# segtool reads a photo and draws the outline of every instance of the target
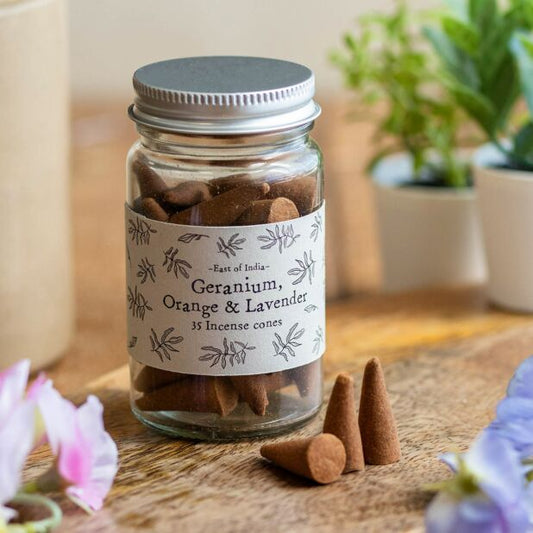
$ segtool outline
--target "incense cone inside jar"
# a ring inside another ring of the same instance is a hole
[[[335,435],[341,440],[345,448],[346,454],[346,464],[343,473],[364,470],[365,464],[362,445],[355,404],[354,391],[354,382],[352,377],[343,373],[337,377],[328,405],[323,429],[324,433],[329,433]]]
[[[238,403],[238,394],[229,379],[216,377],[190,376],[182,380],[159,388],[145,394],[135,402],[138,409],[149,411],[180,411],[217,413],[222,416],[226,416],[232,412]]]
[[[317,180],[313,177],[302,177],[284,181],[276,182],[270,184],[270,191],[267,198],[277,198],[281,197],[290,199],[296,206],[301,216],[305,216],[311,212],[317,207]]]
[[[149,392],[169,384],[174,383],[180,380],[187,378],[187,375],[156,368],[148,366],[144,366],[133,380],[134,389],[139,392]]]
[[[255,181],[250,174],[240,173],[221,177],[210,180],[210,185],[215,188],[216,194],[221,194],[226,192],[237,187],[240,187]]]
[[[262,375],[251,375],[247,376],[233,376],[230,378],[233,385],[239,394],[240,398],[245,401],[256,415],[264,416],[269,402],[264,379]]]
[[[341,476],[346,460],[346,454],[342,442],[332,434],[321,434],[314,437],[263,445],[260,451],[261,455],[275,464],[291,472],[307,478],[321,484],[326,484],[334,482]]]
[[[299,214],[298,210],[293,202],[286,198],[277,198],[272,200],[260,200],[253,202],[247,210],[240,216],[236,222],[237,225],[249,225],[273,223],[285,221],[298,218]]]
[[[378,358],[372,358],[365,367],[361,393],[359,413],[359,424],[365,460],[366,464],[382,465],[397,462],[401,457],[400,443],[398,437],[396,424],[389,400],[382,368]]]
[[[281,371],[279,372],[271,373],[263,375],[264,384],[265,388],[268,393],[277,391],[287,386],[291,385],[292,381],[289,371]]]
[[[198,204],[183,211],[176,213],[170,218],[170,222],[178,224],[200,225],[207,226],[224,226],[233,225],[238,218],[250,207],[251,203],[264,197],[269,192],[269,186],[265,183],[252,184],[232,189],[209,200]]]
[[[145,198],[149,197],[158,199],[162,193],[166,191],[168,187],[162,178],[144,162],[138,159],[132,163],[132,170],[137,177],[139,187],[141,196]]]
[[[141,205],[142,213],[147,217],[154,220],[164,222],[168,221],[169,216],[165,210],[161,206],[154,198],[142,198]]]
[[[309,364],[299,367],[290,370],[289,372],[293,381],[296,385],[298,389],[301,398],[307,397],[310,391],[313,387],[313,382],[315,378],[317,372],[319,371],[315,365],[318,363],[314,362]]]
[[[163,203],[176,209],[181,208],[186,208],[211,199],[212,198],[211,189],[206,183],[197,181],[188,181],[180,183],[176,186],[169,189],[161,194],[161,200]]]

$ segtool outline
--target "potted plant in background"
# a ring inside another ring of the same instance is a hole
[[[530,31],[533,26],[533,0],[510,0],[507,7],[502,9],[495,0],[472,0],[462,2],[459,11],[442,15],[439,29],[428,27],[425,31],[447,71],[446,83],[456,103],[474,119],[486,135],[489,142],[475,153],[473,166],[489,272],[488,294],[493,302],[510,309],[533,312],[533,42]],[[522,95],[527,105],[527,111],[523,109]]]
[[[391,15],[377,14],[360,18],[358,36],[344,35],[344,51],[333,53],[332,60],[343,73],[347,84],[356,94],[356,116],[367,118],[369,108],[376,108],[379,119],[375,139],[378,146],[374,157],[368,167],[372,177],[378,221],[384,290],[400,290],[424,286],[476,283],[485,281],[485,266],[468,164],[457,155],[459,127],[464,118],[458,113],[456,104],[442,83],[439,63],[420,33],[413,31],[414,23],[405,5],[401,2]]]

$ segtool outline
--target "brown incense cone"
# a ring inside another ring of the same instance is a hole
[[[341,440],[345,448],[346,454],[346,464],[343,473],[364,470],[365,464],[362,445],[355,404],[354,391],[354,382],[352,377],[347,374],[343,373],[337,376],[337,377],[328,405],[323,429],[324,433],[329,433],[335,435]]]
[[[264,183],[260,184],[246,185],[228,191],[215,197],[210,200],[203,202],[171,216],[170,222],[178,224],[200,225],[207,226],[224,226],[233,225],[246,209],[250,207],[251,202],[255,201],[265,196],[269,190],[268,184]]]
[[[230,381],[224,378],[212,377],[189,377],[144,394],[136,403],[138,409],[149,411],[159,411],[163,410],[176,411],[205,412],[217,413],[222,416],[226,416],[232,412],[238,403],[238,394]]]
[[[321,484],[327,484],[337,480],[342,473],[346,460],[346,454],[342,442],[332,434],[321,434],[314,437],[263,445],[260,451],[261,455],[267,459],[291,472],[310,479]]]
[[[365,460],[367,464],[383,465],[398,461],[401,457],[400,445],[395,421],[390,404],[381,365],[377,358],[372,358],[365,367],[361,393],[359,413],[359,424]]]
[[[161,196],[161,201],[170,206],[177,208],[186,208],[211,199],[212,196],[210,188],[206,183],[195,181],[186,181],[164,192]]]
[[[253,202],[249,208],[240,216],[236,222],[237,225],[248,225],[263,224],[279,222],[290,220],[299,217],[299,213],[294,203],[290,200],[286,198],[278,198],[271,200],[260,200]]]
[[[265,388],[268,393],[277,391],[285,387],[291,385],[292,381],[289,371],[282,371],[278,372],[266,374],[263,375],[264,383]]]
[[[267,198],[273,198],[284,197],[293,201],[297,208],[301,216],[307,215],[316,207],[317,191],[317,180],[313,177],[303,177],[270,184],[270,191]]]
[[[140,214],[144,214],[143,209],[142,202],[143,198],[140,196],[136,198],[135,198],[131,206],[130,206],[133,210],[134,211]]]
[[[316,378],[316,374],[319,370],[317,368],[317,362],[313,362],[304,366],[295,368],[290,370],[290,375],[297,387],[301,398],[307,397],[310,391],[313,387],[313,382]]]
[[[251,181],[254,181],[251,175],[244,173],[240,173],[213,179],[210,181],[210,185],[214,187],[216,191],[216,194],[221,194],[226,192],[237,187],[245,185]]]
[[[151,219],[164,222],[168,221],[168,214],[154,198],[143,198],[141,203],[142,209],[143,214],[147,217]]]
[[[159,198],[162,193],[166,191],[168,187],[160,176],[145,163],[140,160],[135,160],[132,165],[132,169],[137,177],[141,195],[143,197]]]
[[[243,376],[233,376],[230,378],[233,385],[238,392],[240,397],[246,402],[254,413],[260,416],[264,416],[269,402],[264,379],[262,375],[245,375]]]
[[[168,371],[148,366],[144,366],[133,381],[134,390],[141,392],[150,392],[164,386],[187,378],[187,375]]]
[[[273,373],[257,375],[233,376],[230,378],[241,399],[247,403],[254,413],[260,416],[264,416],[269,403],[268,394],[291,384],[291,379],[288,372],[277,372]]]

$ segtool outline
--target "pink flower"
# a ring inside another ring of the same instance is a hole
[[[22,360],[0,373],[0,428],[2,428],[7,419],[11,416],[13,410],[24,398],[28,380],[30,367],[30,360]]]
[[[27,457],[31,450],[34,442],[36,406],[34,400],[25,400],[25,393],[29,372],[30,362],[26,360],[12,366],[0,374],[0,523],[7,522],[16,515],[15,511],[3,505],[8,502],[14,497],[20,485],[22,470]]]
[[[44,490],[64,489],[68,496],[79,505],[87,510],[97,510],[102,507],[103,501],[110,489],[117,470],[118,454],[116,445],[104,428],[102,416],[104,407],[95,396],[89,396],[85,404],[78,408],[62,397],[48,382],[39,398],[39,407],[43,417],[49,442],[56,459],[54,467],[37,481],[38,487]]]

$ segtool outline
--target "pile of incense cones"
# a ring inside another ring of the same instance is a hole
[[[342,373],[337,378],[329,401],[322,434],[310,438],[296,439],[262,446],[261,455],[275,464],[291,472],[322,484],[332,483],[346,473],[364,470],[365,464],[374,465],[385,465],[400,461],[401,453],[396,424],[391,408],[381,364],[376,357],[366,363],[362,385],[359,412],[357,417],[354,394],[354,381],[350,375]]]

